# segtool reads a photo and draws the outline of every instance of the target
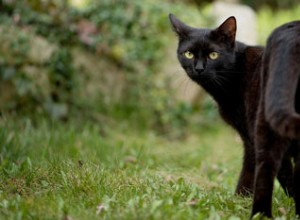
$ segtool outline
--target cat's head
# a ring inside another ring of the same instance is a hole
[[[175,32],[177,33],[179,40],[177,55],[181,65],[191,79],[201,84],[205,83],[207,81],[211,81],[225,75],[227,70],[229,71],[234,65],[235,61],[235,54],[234,50],[235,46],[236,24],[236,20],[234,17],[230,17],[225,21],[216,29],[201,29],[188,26],[171,14],[170,13],[169,18]]]

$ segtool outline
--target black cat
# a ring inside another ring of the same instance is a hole
[[[300,88],[299,84],[300,72],[300,21],[296,21],[285,24],[279,27],[270,35],[264,52],[261,75],[261,86],[260,90],[261,96],[256,120],[255,135],[256,165],[255,187],[252,214],[260,212],[271,218],[271,206],[273,186],[275,177],[281,165],[281,162],[287,153],[294,159],[294,197],[296,205],[296,214],[300,216],[300,163],[299,150],[300,130]]]
[[[254,147],[255,144],[262,145],[259,141],[268,140],[274,141],[269,146],[272,150],[274,145],[278,146],[273,136],[276,136],[276,132],[271,129],[272,136],[264,135],[267,130],[259,131],[269,126],[262,116],[264,113],[264,105],[263,101],[265,96],[264,91],[265,86],[261,74],[263,64],[264,48],[260,47],[248,46],[240,42],[235,41],[236,27],[236,21],[234,17],[229,18],[215,30],[193,28],[188,26],[176,18],[171,13],[169,17],[174,30],[178,34],[179,42],[177,52],[178,60],[190,78],[206,90],[214,99],[218,105],[221,117],[239,133],[244,143],[244,156],[242,169],[236,190],[237,194],[245,195],[253,193],[255,174],[255,164],[257,164],[256,171],[256,179],[254,197],[253,214],[261,212],[268,216],[272,214],[269,206],[271,201],[273,182],[276,175],[282,187],[288,195],[294,196],[293,185],[293,165],[291,159],[295,155],[294,151],[298,151],[298,142],[285,139],[285,146],[280,153],[280,158],[276,158],[276,165],[273,167],[267,166],[265,171],[265,154],[261,153],[263,147]],[[284,121],[280,120],[273,122],[273,127],[282,126],[286,129],[281,123]],[[267,58],[264,58],[264,69],[268,69]],[[267,91],[270,96],[275,96],[275,98],[285,97],[273,95],[271,91]],[[271,118],[276,117],[277,112],[273,112]],[[273,89],[280,84],[280,77],[278,83],[274,85]],[[277,105],[277,102],[271,102],[270,106]],[[265,194],[260,190],[266,190],[268,195],[264,196]],[[264,171],[272,173],[268,175],[263,173]],[[265,176],[260,182],[260,176]],[[290,130],[287,134],[294,134]],[[293,82],[298,82],[297,77]]]

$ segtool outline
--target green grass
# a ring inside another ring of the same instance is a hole
[[[64,124],[53,123],[42,120],[36,124],[29,120],[13,120],[9,118],[1,118],[0,123],[0,219],[155,219],[210,219],[214,220],[223,219],[248,219],[251,207],[251,199],[238,197],[233,194],[237,180],[241,162],[242,149],[240,142],[232,131],[218,122],[214,125],[193,131],[185,140],[173,140],[156,134],[152,131],[137,131],[128,124],[103,125],[99,124],[71,122]],[[274,206],[274,214],[290,220],[294,215],[294,205],[277,186],[273,202]]]

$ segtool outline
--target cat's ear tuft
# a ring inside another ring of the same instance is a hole
[[[172,14],[169,14],[169,19],[172,25],[173,29],[177,34],[180,38],[184,38],[188,37],[189,33],[191,32],[192,28],[188,26],[181,21]]]
[[[236,24],[236,20],[234,16],[230,16],[232,17],[227,18],[215,31],[219,37],[220,37],[224,40],[225,40],[233,45],[234,45],[236,33],[237,26]]]

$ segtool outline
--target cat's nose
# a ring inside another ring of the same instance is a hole
[[[204,69],[204,65],[202,61],[197,61],[195,68],[196,71],[198,72],[202,72]]]

